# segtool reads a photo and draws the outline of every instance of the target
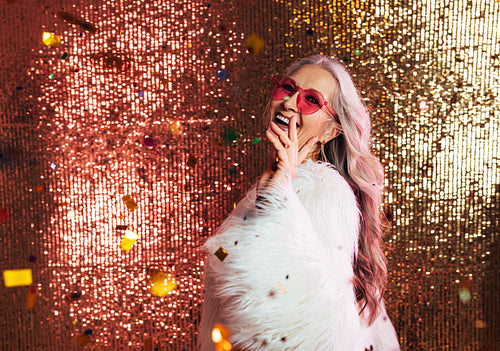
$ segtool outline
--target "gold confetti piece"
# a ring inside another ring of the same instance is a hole
[[[487,327],[487,323],[485,321],[481,320],[476,320],[475,325],[476,328],[481,328],[479,329],[485,328]]]
[[[157,272],[151,276],[150,281],[150,289],[151,293],[157,296],[161,297],[165,296],[169,294],[177,287],[177,283],[174,276],[172,274],[165,272]]]
[[[181,135],[183,132],[183,126],[181,122],[179,121],[175,121],[170,123],[170,131],[171,131],[173,135]]]
[[[278,281],[278,284],[283,292],[286,294],[287,292],[284,287],[281,283],[282,282]]]
[[[249,50],[248,51],[256,55],[258,55],[264,46],[264,41],[261,37],[254,33],[247,38],[247,39],[245,43],[245,47]]]
[[[52,33],[47,32],[43,32],[42,36],[42,40],[44,44],[48,46],[59,47],[61,41],[60,36],[56,35]]]
[[[121,242],[120,244],[120,248],[127,252],[130,251],[135,242],[138,238],[138,235],[132,231],[130,230],[126,230],[124,237]]]
[[[37,289],[35,287],[31,287],[28,291],[26,300],[25,309],[29,310],[33,308],[36,302],[37,293]]]
[[[229,351],[233,348],[229,341],[230,337],[230,335],[229,331],[226,327],[219,323],[216,323],[212,331],[212,341],[214,342],[216,351]]]
[[[219,249],[213,254],[216,256],[222,261],[227,257],[228,253],[221,247],[219,247]]]
[[[14,270],[3,270],[4,283],[6,287],[28,286],[32,284],[32,269],[16,269]]]
[[[123,202],[124,202],[127,207],[131,212],[137,209],[139,207],[130,195],[126,195],[122,197]]]

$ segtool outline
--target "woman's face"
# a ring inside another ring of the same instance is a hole
[[[279,100],[272,99],[270,105],[270,120],[275,122],[278,126],[284,130],[288,130],[288,122],[293,115],[297,116],[297,134],[300,150],[309,139],[316,136],[319,136],[319,143],[324,143],[332,139],[338,135],[340,126],[335,122],[333,117],[326,107],[320,108],[316,112],[308,114],[301,112],[298,103],[299,90],[309,89],[313,89],[320,93],[327,102],[331,110],[332,108],[332,98],[337,87],[337,83],[333,76],[329,72],[317,65],[305,65],[289,76],[295,83],[299,89],[289,97]]]

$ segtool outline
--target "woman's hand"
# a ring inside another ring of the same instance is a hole
[[[288,130],[281,129],[276,123],[272,121],[269,128],[266,132],[266,137],[274,147],[276,152],[273,158],[278,160],[277,164],[277,168],[275,172],[269,171],[264,174],[259,182],[259,188],[270,181],[284,182],[291,181],[295,178],[298,167],[305,159],[318,140],[318,137],[313,137],[308,140],[307,143],[300,148],[297,136],[297,132],[296,123],[297,117],[293,116],[290,120]]]

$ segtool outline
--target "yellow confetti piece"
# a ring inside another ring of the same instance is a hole
[[[138,235],[132,231],[130,230],[126,230],[124,237],[121,242],[120,244],[120,248],[125,251],[130,251],[135,242],[138,238]]]
[[[281,283],[282,282],[278,281],[278,284],[283,292],[286,294],[287,292],[284,287]]]
[[[222,247],[218,247],[220,248],[213,254],[217,257],[222,261],[227,257],[228,253]]]
[[[43,32],[42,36],[42,40],[44,44],[48,46],[59,47],[60,45],[61,40],[60,36],[56,35],[52,33],[47,32]]]
[[[28,286],[32,284],[32,269],[16,269],[14,270],[3,270],[4,283],[6,287]]]
[[[153,274],[150,280],[150,289],[151,293],[157,296],[161,297],[165,296],[169,294],[177,287],[177,283],[174,276],[172,274],[165,272],[158,272]]]
[[[131,212],[137,209],[138,207],[137,203],[136,203],[130,195],[126,195],[122,197],[123,202],[124,202],[127,207]]]
[[[245,43],[245,47],[249,50],[248,51],[256,55],[258,55],[264,46],[264,41],[261,37],[254,33],[247,38],[247,39]]]

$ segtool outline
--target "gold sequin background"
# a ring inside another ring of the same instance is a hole
[[[2,350],[76,350],[83,347],[93,350],[195,350],[196,331],[199,323],[204,259],[199,249],[266,166],[267,150],[261,116],[268,96],[270,79],[298,57],[316,53],[332,54],[346,63],[373,115],[375,150],[386,168],[386,193],[384,211],[391,225],[384,242],[389,270],[386,301],[404,350],[500,350],[499,203],[500,197],[499,152],[500,88],[500,4],[497,0],[331,1],[312,0],[178,1],[85,0],[81,1],[1,0],[0,9],[0,269],[32,269],[33,285],[0,289],[0,341]],[[159,271],[174,275],[178,287],[165,297],[157,296],[150,291],[150,277]],[[129,252],[119,248],[127,227],[140,237]],[[43,31],[61,36],[60,46],[46,46],[42,41]],[[129,209],[122,198],[128,194],[138,205]],[[26,306],[30,295],[36,294],[35,307]],[[265,46],[259,51],[260,38]]]

